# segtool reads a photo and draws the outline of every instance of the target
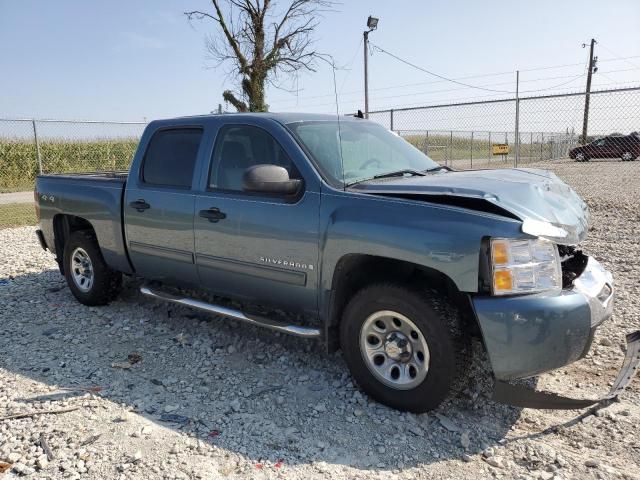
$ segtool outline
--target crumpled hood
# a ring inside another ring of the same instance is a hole
[[[364,182],[354,185],[349,189],[363,193],[405,196],[447,196],[485,200],[509,212],[528,224],[539,226],[541,221],[563,229],[569,234],[558,242],[566,244],[577,244],[586,237],[589,213],[587,205],[576,192],[553,173],[545,170],[522,168],[506,169],[457,171],[428,174],[422,177],[395,177]]]

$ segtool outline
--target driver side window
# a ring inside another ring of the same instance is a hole
[[[222,128],[217,138],[214,148],[208,185],[208,189],[215,189],[235,191],[243,191],[243,180],[244,172],[250,167],[255,165],[266,164],[281,166],[289,172],[290,178],[301,178],[292,162],[283,149],[269,133],[258,127],[243,125],[230,125]]]

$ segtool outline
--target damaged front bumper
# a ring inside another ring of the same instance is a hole
[[[595,327],[611,317],[613,310],[613,299],[614,295],[612,274],[606,270],[594,259],[589,257],[587,265],[584,271],[579,277],[574,280],[574,290],[583,295],[589,306],[590,311],[591,327]]]
[[[526,378],[565,366],[583,357],[589,350],[596,327],[612,316],[614,293],[612,277],[595,259],[589,258],[585,271],[575,280],[572,288],[563,290],[558,294],[542,294],[505,297],[473,297],[472,301],[496,381],[494,396],[496,400],[524,407],[537,408],[581,408],[615,396],[630,382],[638,368],[640,345],[640,331],[628,335],[628,351],[622,371],[611,392],[604,398],[596,400],[577,400],[525,389],[506,383],[511,380]]]
[[[640,330],[626,335],[627,347],[624,362],[610,390],[605,396],[595,399],[576,399],[549,392],[531,390],[524,387],[497,380],[494,387],[493,400],[503,403],[524,408],[549,409],[578,409],[588,407],[615,399],[628,385],[637,373],[640,362]]]

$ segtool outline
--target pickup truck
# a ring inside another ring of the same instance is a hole
[[[35,189],[40,244],[54,254],[73,295],[84,305],[103,305],[117,297],[124,275],[142,277],[141,292],[147,296],[323,342],[329,352],[341,349],[355,382],[374,399],[397,409],[419,412],[431,410],[463,387],[471,363],[470,340],[479,337],[486,351],[495,381],[494,399],[518,405],[545,408],[577,408],[598,401],[566,398],[552,393],[527,390],[510,382],[571,364],[588,353],[596,328],[612,315],[614,291],[611,273],[578,249],[588,230],[588,208],[575,192],[551,172],[531,169],[456,171],[439,165],[399,136],[377,124],[361,118],[323,115],[262,113],[197,116],[151,122],[144,131],[129,172],[38,176]],[[608,399],[618,394],[629,382],[639,363],[640,331],[629,335],[626,361]]]

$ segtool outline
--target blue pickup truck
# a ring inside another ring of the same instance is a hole
[[[198,116],[150,122],[144,133],[129,172],[38,176],[36,184],[40,245],[53,253],[73,295],[84,305],[103,305],[115,298],[122,285],[122,274],[144,278],[140,291],[145,295],[303,337],[320,339],[330,352],[340,348],[355,380],[372,398],[398,409],[421,412],[433,409],[462,386],[471,361],[469,343],[476,335],[486,350],[496,382],[494,397],[500,401],[531,407],[577,408],[594,402],[524,389],[509,382],[568,365],[587,354],[596,328],[612,314],[614,292],[612,275],[577,248],[588,232],[588,208],[578,195],[552,173],[531,169],[456,171],[438,164],[393,132],[365,119],[324,115],[264,113]],[[630,382],[640,359],[640,331],[629,335],[626,361],[608,399],[618,394]]]

